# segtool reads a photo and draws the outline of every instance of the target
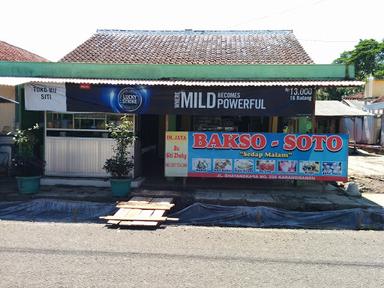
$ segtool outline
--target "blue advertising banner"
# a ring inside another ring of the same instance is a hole
[[[197,132],[167,132],[166,141],[170,143],[166,149],[165,166],[166,176],[203,177],[242,178],[277,179],[318,180],[325,181],[347,181],[348,161],[348,134],[297,134],[275,133]],[[178,175],[174,175],[173,170],[177,171]]]
[[[67,112],[99,112],[145,114],[203,115],[225,115],[274,116],[305,116],[314,115],[315,89],[311,87],[242,87],[232,86],[228,87],[222,86],[159,86],[137,85],[128,86],[120,85],[104,85],[74,84],[66,83],[67,107]]]

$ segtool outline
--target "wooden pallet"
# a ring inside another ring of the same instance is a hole
[[[159,223],[166,221],[176,221],[179,219],[166,217],[163,215],[172,208],[175,204],[172,204],[173,198],[165,198],[143,197],[132,197],[129,201],[125,202],[118,202],[116,207],[120,209],[113,215],[100,217],[100,219],[108,220],[108,224],[112,225],[125,226],[137,226],[154,227],[159,225]]]

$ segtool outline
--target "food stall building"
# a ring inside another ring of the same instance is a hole
[[[58,63],[48,63],[41,65],[12,66],[6,76],[25,77],[25,109],[44,115],[45,159],[47,163],[46,176],[107,177],[102,167],[106,158],[110,156],[112,142],[105,127],[108,122],[118,122],[122,112],[131,115],[138,139],[132,149],[135,159],[135,177],[206,177],[276,179],[341,180],[346,179],[346,135],[315,135],[314,118],[316,91],[319,87],[355,86],[363,84],[354,80],[354,67],[342,65],[315,65],[291,31],[143,31],[99,30],[93,36],[67,55]],[[328,167],[335,166],[335,173],[322,171],[322,167]]]

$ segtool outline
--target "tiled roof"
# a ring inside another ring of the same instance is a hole
[[[343,96],[343,99],[348,100],[363,100],[364,98],[364,92],[358,92],[356,93],[351,95]]]
[[[0,41],[0,61],[4,61],[25,62],[47,62],[48,60],[35,54],[21,48],[14,46],[3,41]]]
[[[99,30],[92,37],[61,59],[61,62],[106,63],[143,64],[312,64],[313,62],[290,30],[265,30],[243,31],[197,31],[193,30],[175,31],[150,31],[128,30]]]
[[[379,103],[384,102],[384,96],[381,96],[379,97],[372,102],[374,103]]]

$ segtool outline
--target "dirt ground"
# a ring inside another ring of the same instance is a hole
[[[359,186],[361,192],[366,193],[384,193],[384,155],[372,154],[361,150],[360,149],[358,155],[350,155],[349,158],[348,169],[348,173],[350,180],[356,182]]]

